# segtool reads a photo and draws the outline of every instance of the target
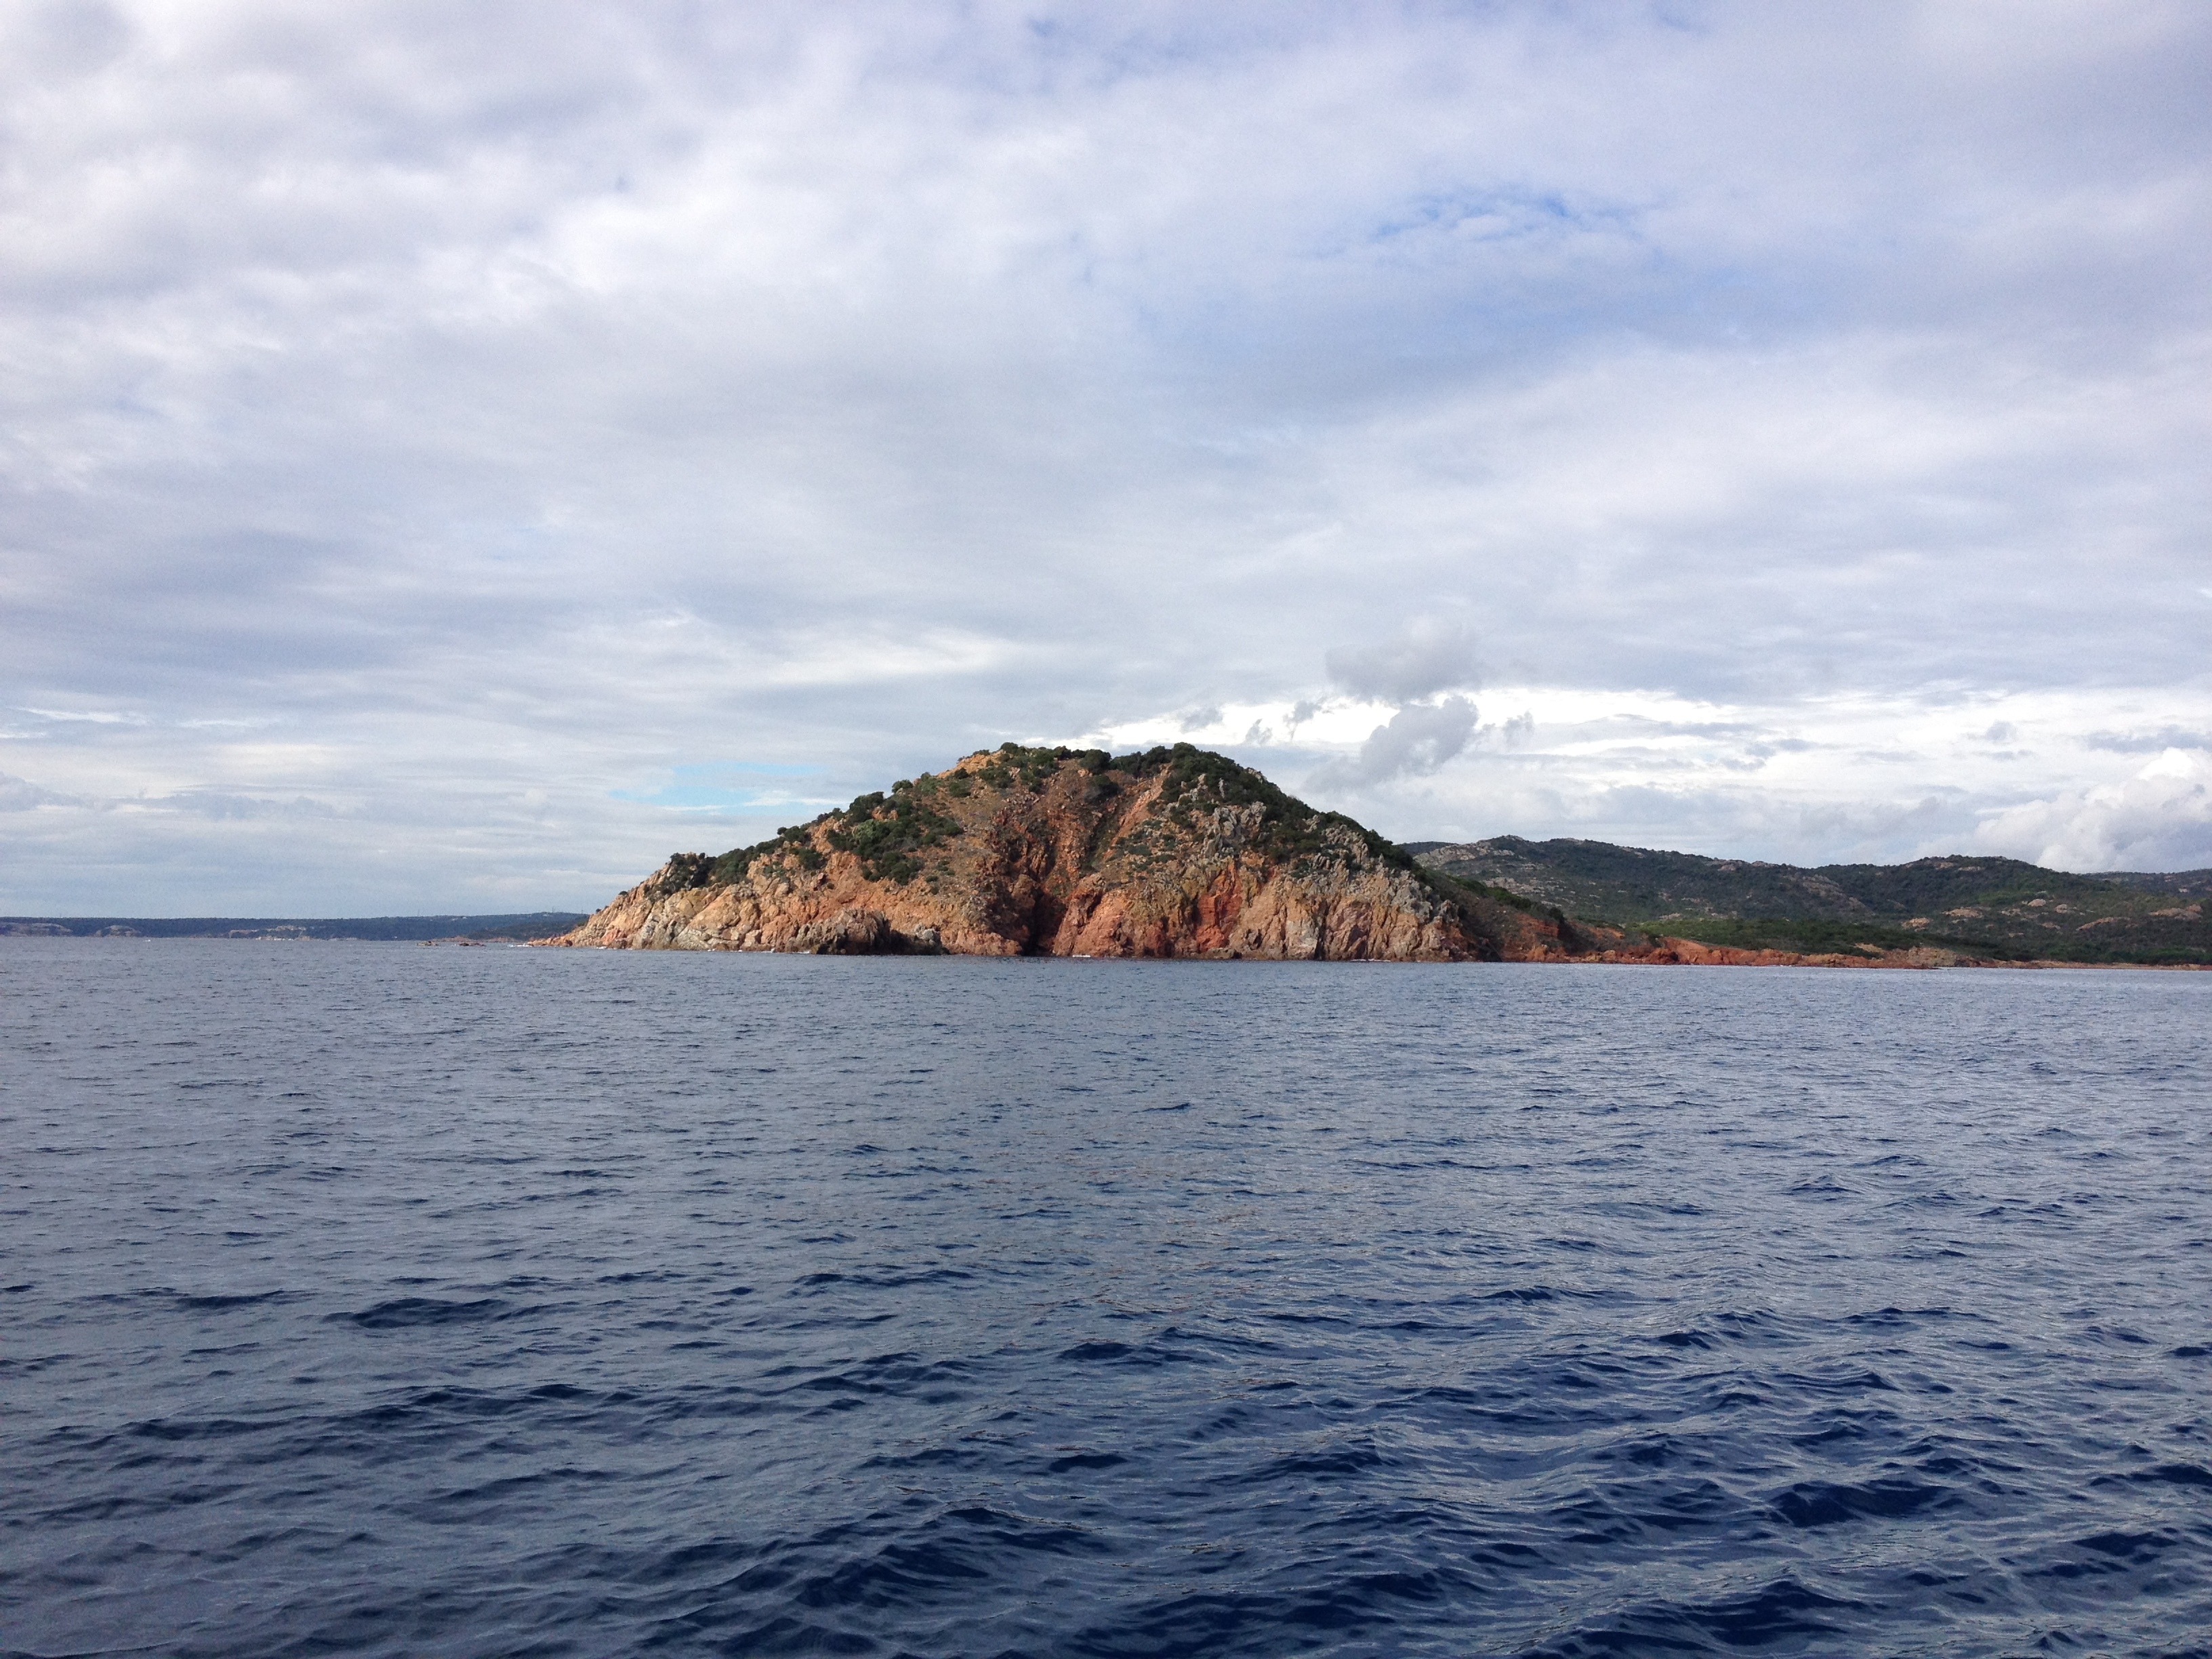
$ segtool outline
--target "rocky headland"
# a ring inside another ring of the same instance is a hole
[[[1739,949],[1580,921],[1513,891],[1426,866],[1371,830],[1292,799],[1254,769],[1186,744],[1127,756],[1007,744],[876,793],[756,845],[718,855],[681,854],[550,945],[800,952],[1291,960],[1778,963],[1936,966],[1959,957],[1931,947],[1811,953]]]

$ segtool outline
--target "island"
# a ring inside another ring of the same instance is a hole
[[[1800,884],[1824,906],[1808,927],[1748,927],[1741,912],[1713,908],[1709,882],[1694,914],[1678,905],[1672,924],[1635,913],[1664,899],[1620,881],[1571,910],[1558,896],[1588,897],[1604,884],[1564,880],[1541,849],[1605,848],[1605,843],[1395,843],[1342,814],[1314,809],[1230,757],[1182,743],[1127,755],[1010,743],[859,799],[761,842],[717,855],[682,853],[568,932],[538,942],[550,945],[832,954],[1431,962],[1516,961],[1925,967],[2065,959],[1929,919],[1886,919],[1828,883]],[[1756,872],[1747,890],[1765,896],[1782,866],[1692,860]],[[2106,881],[2128,903],[2150,896]],[[2107,939],[2094,944],[2095,960],[2114,959]]]

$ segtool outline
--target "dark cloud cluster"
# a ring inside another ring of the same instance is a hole
[[[1409,625],[1401,635],[1381,644],[1333,649],[1324,658],[1330,681],[1352,696],[1376,702],[1405,704],[1445,691],[1479,685],[1480,672],[1472,633],[1463,623],[1425,617]]]

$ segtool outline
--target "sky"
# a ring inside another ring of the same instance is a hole
[[[2212,9],[2191,0],[1497,3],[515,3],[0,0],[0,914],[331,915],[592,908],[679,849],[718,851],[1002,740],[1115,747],[1197,741],[1401,839],[1574,836],[1801,864],[1998,853],[2075,870],[2212,866]]]

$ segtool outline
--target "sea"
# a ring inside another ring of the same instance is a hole
[[[15,939],[0,942],[0,1654],[254,1656],[2212,1655],[2212,975],[2191,973],[860,959],[314,943]]]

